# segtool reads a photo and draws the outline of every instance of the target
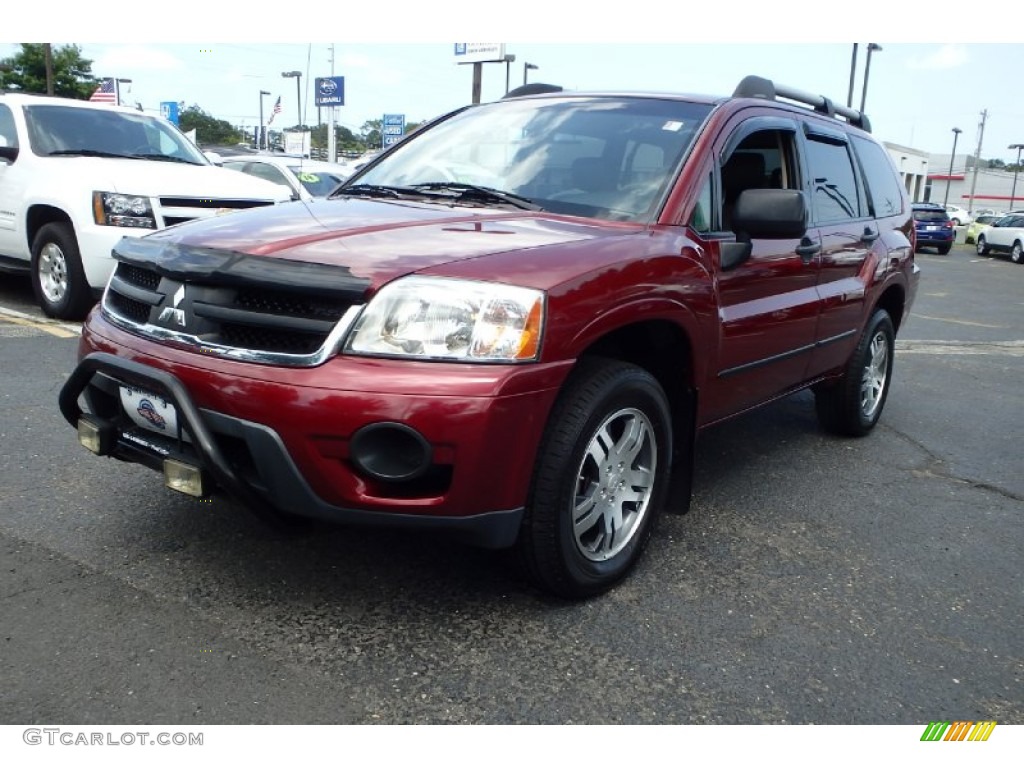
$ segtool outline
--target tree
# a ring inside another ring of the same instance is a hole
[[[382,125],[383,121],[381,119],[365,121],[360,130],[361,132],[359,138],[366,147],[370,149],[379,149],[382,145]]]
[[[88,100],[100,82],[91,72],[92,60],[82,58],[80,46],[74,45],[53,47],[52,54],[55,96]],[[33,93],[46,94],[46,77],[45,46],[41,43],[22,43],[20,52],[0,61],[0,85],[5,88],[14,88]]]
[[[196,143],[203,145],[232,145],[242,141],[242,136],[231,124],[224,120],[219,120],[203,111],[198,105],[193,104],[179,114],[179,127],[182,132],[186,132],[196,129]]]

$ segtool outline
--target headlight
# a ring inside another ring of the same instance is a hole
[[[95,222],[100,225],[156,229],[156,224],[149,198],[144,196],[125,195],[111,192],[93,191],[93,209]]]
[[[494,283],[414,276],[399,280],[385,287],[372,299],[349,336],[345,349],[347,353],[450,360],[504,362],[537,360],[544,317],[544,294],[537,290]]]

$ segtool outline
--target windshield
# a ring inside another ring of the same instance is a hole
[[[88,155],[142,157],[148,159],[163,159],[205,165],[210,164],[199,150],[171,125],[156,117],[102,108],[82,108],[53,105],[35,105],[25,107],[31,150],[39,156],[84,154]]]
[[[300,165],[289,166],[289,168],[296,176],[305,189],[314,197],[325,197],[334,190],[345,180],[344,176],[320,170],[305,169]]]
[[[627,221],[644,221],[654,216],[698,128],[711,110],[711,106],[659,98],[566,96],[557,98],[510,100],[467,109],[428,129],[412,135],[372,168],[354,178],[351,184],[399,187],[444,183],[476,185],[518,196],[550,212]]]

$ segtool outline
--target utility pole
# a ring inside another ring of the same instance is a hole
[[[983,110],[981,114],[981,121],[979,127],[979,135],[974,167],[971,189],[969,200],[969,207],[968,212],[973,216],[974,209],[973,208],[978,172],[978,168],[981,157],[984,130],[987,117],[987,110]]]
[[[327,161],[333,163],[337,161],[335,126],[335,108],[332,104],[329,108],[328,150],[328,154]],[[330,53],[331,75],[333,77],[335,73],[334,65],[335,61],[333,42],[330,47]]]
[[[52,53],[52,47],[50,43],[44,43],[45,71],[47,95],[54,96],[54,79]]]

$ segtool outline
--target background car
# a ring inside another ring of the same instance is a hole
[[[1011,261],[1017,264],[1024,264],[1024,214],[1017,214],[1004,217],[995,222],[977,236],[977,254],[986,255],[992,252],[1004,252],[1009,254]]]
[[[976,216],[974,220],[966,227],[965,238],[965,242],[969,244],[976,242],[977,236],[995,222],[1004,217],[1004,214],[990,213],[983,213]]]
[[[973,216],[966,209],[953,205],[946,205],[944,208],[955,226],[969,225],[973,220]]]
[[[917,248],[928,247],[936,248],[941,256],[949,253],[955,238],[954,224],[946,210],[940,205],[928,203],[912,204],[913,215],[917,239]]]
[[[223,167],[229,169],[238,171],[288,187],[292,192],[293,199],[309,201],[327,196],[351,175],[351,171],[342,165],[338,164],[285,155],[257,154],[227,157],[223,158]]]

